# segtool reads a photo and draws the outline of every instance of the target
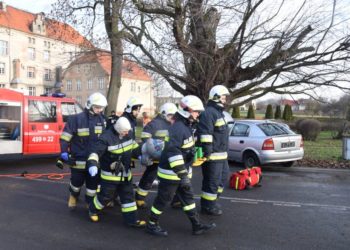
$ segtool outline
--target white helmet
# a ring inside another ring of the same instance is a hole
[[[107,105],[107,101],[106,97],[102,94],[98,92],[97,92],[90,95],[87,100],[86,107],[88,109],[89,109],[94,105],[104,107],[108,106]]]
[[[139,98],[135,97],[132,97],[127,101],[127,105],[125,109],[126,112],[130,113],[132,112],[132,108],[135,106],[142,106],[143,104],[141,100]]]
[[[121,132],[126,132],[131,130],[131,125],[128,119],[124,117],[120,117],[113,126],[114,126],[114,128],[118,133],[119,134],[123,133]]]
[[[160,112],[166,119],[167,115],[171,115],[175,114],[178,110],[175,104],[171,103],[167,103],[163,104],[160,108]]]
[[[188,96],[183,97],[180,102],[178,111],[180,115],[181,115],[186,118],[189,118],[190,116],[189,110],[190,111],[204,111],[204,107],[202,101],[196,96],[192,95],[188,95]]]
[[[224,95],[229,95],[229,91],[225,86],[221,85],[217,85],[212,87],[209,93],[209,99],[214,101],[216,102],[220,102],[220,97]]]

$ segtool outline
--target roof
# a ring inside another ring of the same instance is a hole
[[[299,105],[298,104],[298,102],[293,100],[292,100],[285,99],[281,100],[281,105],[287,105],[287,104],[291,106]]]
[[[76,65],[90,63],[99,63],[104,70],[108,75],[111,75],[111,68],[112,58],[110,52],[106,51],[93,51],[85,53],[70,64],[72,65]],[[141,67],[136,63],[126,59],[124,59],[122,69],[122,78],[126,78],[131,79],[147,81],[152,81],[151,77],[147,74],[146,70]]]
[[[46,28],[46,37],[53,39],[59,40],[67,43],[84,46],[85,47],[94,47],[88,40],[72,27],[70,25],[51,19],[45,18]],[[11,6],[7,5],[5,11],[0,9],[0,26],[3,27],[13,29],[27,33],[32,34],[41,35],[32,32],[31,27],[33,22],[36,18],[38,14],[34,14],[26,11],[15,8]]]

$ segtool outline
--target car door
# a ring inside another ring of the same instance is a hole
[[[249,136],[250,126],[247,124],[237,122],[233,125],[229,138],[229,159],[234,161],[241,162],[242,154],[242,153],[246,146],[248,137]]]

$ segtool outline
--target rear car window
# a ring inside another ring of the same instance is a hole
[[[274,123],[262,123],[264,124],[259,124],[258,126],[264,133],[267,136],[283,135],[294,134],[286,125]]]

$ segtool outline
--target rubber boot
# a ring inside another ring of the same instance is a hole
[[[145,228],[146,226],[146,221],[142,220],[136,220],[135,222],[131,223],[126,223],[127,226],[137,228]]]
[[[146,209],[147,207],[147,203],[143,200],[136,200],[137,207],[142,209]]]
[[[77,204],[77,198],[70,194],[68,202],[68,205],[69,209],[74,210],[76,208]]]
[[[93,213],[89,211],[89,217],[92,222],[98,222],[99,220],[99,216],[95,213]]]
[[[196,215],[189,217],[189,218],[192,224],[192,231],[193,235],[200,235],[216,227],[216,225],[215,223],[211,223],[205,224],[200,223],[199,218],[198,220],[198,215]]]
[[[124,220],[124,224],[130,227],[138,228],[142,228],[146,227],[146,221],[142,220],[140,220],[137,218],[137,214],[136,211],[132,211],[134,212],[130,212],[122,213],[122,215]]]
[[[157,236],[166,237],[168,236],[168,232],[160,227],[160,225],[156,222],[149,221],[146,226],[146,232],[153,235]]]

